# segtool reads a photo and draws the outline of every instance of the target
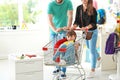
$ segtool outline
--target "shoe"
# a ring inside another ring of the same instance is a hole
[[[61,74],[60,79],[65,79],[66,78],[66,74],[65,73],[61,71]]]
[[[102,61],[101,59],[99,60],[97,60],[96,67],[97,68],[99,68]]]
[[[66,74],[61,74],[60,79],[66,79]]]
[[[95,76],[95,72],[90,72],[87,76],[87,78],[94,78]]]
[[[53,75],[56,75],[61,71],[58,69],[53,71]]]

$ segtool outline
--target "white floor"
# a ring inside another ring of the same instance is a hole
[[[8,65],[8,60],[0,60],[0,80],[9,80],[9,75],[8,68],[9,70]],[[116,73],[116,70],[105,71],[101,71],[100,68],[98,69],[96,69],[96,77],[95,78],[87,79],[85,80],[109,80],[108,76],[111,74]],[[54,67],[48,66],[44,66],[44,80],[52,80],[53,78],[52,72],[54,69]],[[77,72],[71,69],[67,68],[67,75],[72,76],[71,78],[72,79],[68,78],[67,80],[74,80],[72,78],[74,78],[74,74],[73,73],[77,74],[75,73]],[[89,70],[89,63],[84,63],[83,66],[86,72],[86,74]]]

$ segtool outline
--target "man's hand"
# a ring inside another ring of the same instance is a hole
[[[63,27],[64,32],[65,31],[70,29],[70,28],[65,26],[66,27]]]
[[[57,33],[63,30],[62,28],[58,28],[54,31]]]

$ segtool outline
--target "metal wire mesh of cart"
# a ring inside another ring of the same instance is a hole
[[[77,48],[77,52],[76,50],[74,54],[75,56],[75,61],[74,61],[70,63],[60,64],[62,63],[53,61],[54,51],[55,53],[55,48],[52,47],[52,41],[51,41],[48,43],[43,47],[44,55],[44,64],[47,66],[58,66],[63,67],[64,66],[68,68],[67,71],[69,68],[79,71],[77,72],[79,73],[75,74],[76,73],[72,74],[68,72],[68,74],[67,72],[69,80],[76,80],[79,79],[84,80],[85,78],[85,71],[81,64],[83,49],[86,35],[81,31],[76,31],[77,37],[75,42],[79,43],[80,45],[78,49]],[[68,49],[71,50],[73,49],[70,47],[66,47],[68,48],[59,48],[59,51],[65,53]],[[61,80],[60,77],[61,72],[60,74],[59,72],[59,74],[54,76],[53,80]],[[68,57],[72,56],[73,58],[73,55],[70,55],[66,57],[70,58]],[[70,78],[71,76],[69,75],[72,75],[72,78]],[[74,79],[73,78],[73,76],[75,76]],[[73,52],[72,50],[71,52]],[[61,58],[60,59],[61,61]]]

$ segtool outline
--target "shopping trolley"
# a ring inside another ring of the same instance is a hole
[[[53,55],[55,50],[54,49],[52,45],[52,41],[51,41],[48,43],[43,47],[44,55],[44,64],[47,66],[54,66],[67,67],[67,72],[68,72],[67,76],[69,76],[65,79],[61,79],[60,76],[61,73],[59,71],[58,75],[53,76],[53,80],[85,80],[86,76],[85,78],[85,71],[81,64],[83,50],[85,39],[86,37],[85,32],[81,31],[78,29],[76,30],[75,31],[77,35],[76,41],[80,44],[80,45],[76,52],[75,53],[75,62],[68,64],[62,64],[59,62],[57,62],[53,61]],[[78,73],[77,74],[73,73],[74,74],[69,74],[68,69],[71,68],[75,70],[77,70]],[[59,51],[64,52],[66,51],[66,48],[60,48]],[[70,48],[69,46],[67,49]],[[68,58],[70,56],[69,54]],[[74,76],[76,77],[73,77]]]

